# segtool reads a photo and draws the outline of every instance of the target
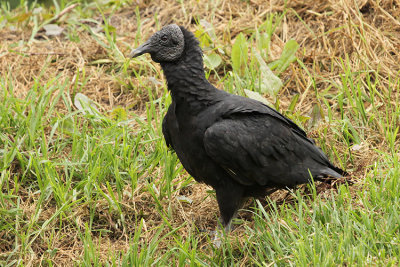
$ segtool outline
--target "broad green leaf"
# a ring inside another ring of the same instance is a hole
[[[204,62],[207,68],[210,69],[214,69],[218,67],[221,63],[222,61],[221,57],[217,54],[216,53],[212,53],[209,55],[204,54]]]
[[[74,132],[74,122],[72,118],[70,117],[68,117],[63,120],[62,121],[61,126],[63,129],[64,134],[67,134],[71,136]]]
[[[75,96],[74,100],[74,104],[77,109],[81,111],[82,111],[83,114],[87,114],[99,116],[101,114],[100,113],[96,107],[96,104],[89,98],[85,95],[81,93],[77,93]]]
[[[256,92],[246,89],[244,89],[246,96],[252,99],[259,101],[272,108],[274,108],[272,104],[265,98],[260,94],[261,93]]]
[[[351,140],[352,139],[354,143],[359,144],[361,143],[361,139],[358,133],[357,132],[357,131],[349,121],[347,121],[346,125],[348,129],[347,132],[348,130],[347,134],[351,136]]]
[[[269,35],[265,33],[261,33],[258,31],[256,31],[256,35],[257,45],[259,51],[262,51],[262,54],[266,59],[269,51],[270,43],[270,40],[271,42]]]
[[[276,69],[278,74],[278,76],[281,72],[285,71],[290,64],[291,63],[296,60],[296,58],[295,54],[299,47],[299,44],[294,40],[289,40],[285,45],[285,46],[279,59],[275,61],[270,64],[270,68],[273,70]]]
[[[259,91],[263,93],[267,93],[275,98],[280,89],[283,85],[283,84],[279,77],[276,76],[267,65],[261,56],[257,51],[254,51],[254,54],[258,61],[260,66],[260,78],[257,83],[256,86],[258,86]]]
[[[309,127],[311,128],[319,124],[322,118],[324,118],[323,110],[322,109],[318,103],[314,105],[310,115],[310,119],[308,122]]]
[[[309,116],[305,116],[298,114],[296,114],[296,116],[297,120],[298,120],[303,124],[304,124],[311,119]]]
[[[200,24],[203,29],[208,35],[210,39],[211,39],[213,43],[217,40],[217,37],[215,33],[215,30],[212,23],[209,22],[204,19],[201,19],[200,22]]]
[[[299,94],[298,94],[294,95],[294,96],[288,108],[288,111],[293,112],[299,98]]]
[[[233,70],[238,73],[242,75],[243,74],[247,63],[248,55],[247,41],[242,33],[240,33],[237,37],[233,46],[232,49],[231,57]]]
[[[201,48],[202,47],[209,47],[212,42],[212,40],[211,38],[206,31],[202,29],[197,29],[194,34],[197,38],[199,40]]]

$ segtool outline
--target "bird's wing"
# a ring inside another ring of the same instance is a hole
[[[172,147],[172,144],[168,129],[167,121],[167,117],[165,116],[162,122],[162,132],[164,136],[164,138],[166,142],[167,147]]]
[[[234,116],[218,121],[212,125],[206,130],[203,141],[207,154],[222,167],[238,182],[245,185],[252,185],[256,184],[263,185],[271,184],[287,186],[307,182],[310,176],[308,170],[317,174],[320,168],[325,168],[326,162],[329,162],[321,150],[308,141],[308,139],[298,135],[296,130],[287,125],[279,119],[269,115],[259,114],[260,115],[238,113]]]
[[[162,124],[162,132],[164,136],[164,138],[166,142],[167,147],[172,147],[170,148],[175,149],[172,141],[171,132],[171,128],[174,127],[180,127],[178,126],[177,126],[177,122],[175,118],[172,116],[174,116],[175,108],[175,103],[172,103],[169,107],[166,114],[163,119]]]
[[[228,117],[234,114],[264,114],[275,118],[288,127],[297,134],[313,144],[316,144],[312,139],[308,138],[306,134],[303,129],[302,129],[296,124],[291,120],[272,108],[259,101],[253,99],[240,96],[233,95],[229,95],[228,101],[225,102],[222,106],[225,112],[221,114],[224,117]]]

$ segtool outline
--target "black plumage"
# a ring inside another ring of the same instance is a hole
[[[311,173],[315,180],[328,177],[338,178],[345,174],[344,171],[332,165],[324,153],[307,137],[305,132],[292,121],[273,109],[256,100],[230,94],[216,88],[206,80],[203,65],[202,52],[194,35],[183,27],[172,24],[164,27],[141,46],[131,52],[130,56],[135,57],[145,53],[150,53],[153,60],[161,64],[172,96],[172,102],[163,121],[162,129],[167,145],[173,148],[184,167],[198,182],[204,182],[215,189],[223,226],[228,226],[245,197],[255,196],[265,193],[266,189],[290,187],[309,182]]]

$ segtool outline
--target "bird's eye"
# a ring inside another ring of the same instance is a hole
[[[168,36],[164,35],[162,35],[160,39],[162,40],[160,41],[166,42],[168,40]]]

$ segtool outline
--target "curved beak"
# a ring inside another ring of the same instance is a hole
[[[151,51],[151,43],[149,39],[148,41],[147,41],[135,49],[134,49],[130,52],[129,57],[132,58],[137,57],[145,53],[150,53]]]

